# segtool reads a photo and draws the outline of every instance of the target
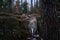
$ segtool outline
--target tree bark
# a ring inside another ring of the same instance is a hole
[[[57,12],[56,6],[55,2],[56,4],[56,0],[42,0],[40,1],[41,5],[40,3],[41,9],[41,28],[42,32],[41,30],[41,36],[43,39],[44,40],[58,40],[58,26],[57,17],[56,10]]]

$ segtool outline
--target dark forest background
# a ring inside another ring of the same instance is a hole
[[[58,38],[60,39],[59,37],[60,37],[60,0],[49,0],[48,2],[47,0],[36,0],[36,2],[34,1],[34,6],[32,5],[33,4],[33,1],[31,0],[31,7],[30,7],[30,10],[28,9],[28,3],[27,3],[27,0],[25,2],[22,2],[23,0],[20,1],[22,3],[19,5],[19,0],[16,1],[16,5],[15,6],[13,6],[14,4],[13,3],[14,0],[5,0],[4,2],[3,0],[0,0],[0,40],[25,40],[29,36],[29,33],[27,32],[27,30],[25,26],[27,26],[28,24],[27,22],[21,20],[21,18],[20,18],[21,14],[25,14],[28,15],[29,14],[33,15],[33,14],[36,14],[37,15],[37,20],[38,20],[37,26],[38,25],[38,30],[41,37],[43,37],[45,40],[58,40]],[[51,36],[53,35],[53,37],[52,38],[49,36],[49,31]],[[52,24],[49,24],[50,22],[48,20],[51,20],[51,22]],[[57,35],[54,34],[54,35],[53,35],[53,33],[56,33]],[[48,10],[45,12],[45,10]],[[54,37],[54,35],[57,37]],[[49,17],[48,19],[47,17]],[[43,20],[43,22],[41,20]],[[47,23],[45,24],[45,22]],[[49,26],[48,28],[47,26]],[[56,28],[58,28],[57,30]],[[59,37],[57,35],[59,35]],[[56,39],[53,38],[56,38]],[[51,6],[49,7],[49,6]],[[53,17],[51,18],[51,17]],[[58,24],[56,25],[56,24]],[[46,25],[48,25],[46,26]],[[48,29],[46,30],[46,29]],[[47,5],[47,6],[46,6]],[[16,7],[17,7],[17,8]],[[50,9],[49,9],[50,8]],[[45,31],[44,30],[45,30]],[[52,32],[51,32],[52,31]],[[58,34],[57,33],[58,33]],[[50,38],[50,39],[49,38]]]

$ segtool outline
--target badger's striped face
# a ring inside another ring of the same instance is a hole
[[[37,29],[37,20],[35,18],[31,18],[29,22],[28,28],[29,28],[30,33],[35,33]]]

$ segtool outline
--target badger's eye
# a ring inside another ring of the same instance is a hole
[[[29,24],[32,25],[33,25],[33,23]]]

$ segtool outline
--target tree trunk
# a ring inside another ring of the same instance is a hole
[[[27,8],[27,4],[26,6],[26,15],[28,11]],[[27,0],[24,1],[27,3]]]
[[[56,25],[58,25],[56,12],[57,8],[56,10],[56,3],[55,5],[56,1],[54,0],[41,0],[40,2],[41,6],[40,4],[41,8],[41,28],[42,32],[41,30],[41,36],[43,39],[44,40],[58,40],[58,26]]]
[[[21,14],[22,12],[22,0],[21,1],[21,9],[20,7],[21,10]]]
[[[32,11],[33,5],[33,1],[31,0],[31,13]]]
[[[16,3],[16,13],[19,13],[19,5],[17,0]]]
[[[36,5],[38,9],[38,0],[36,0]]]
[[[35,0],[34,1],[34,6],[35,4]]]
[[[7,0],[8,2],[8,8],[9,12],[12,12],[12,0]]]

